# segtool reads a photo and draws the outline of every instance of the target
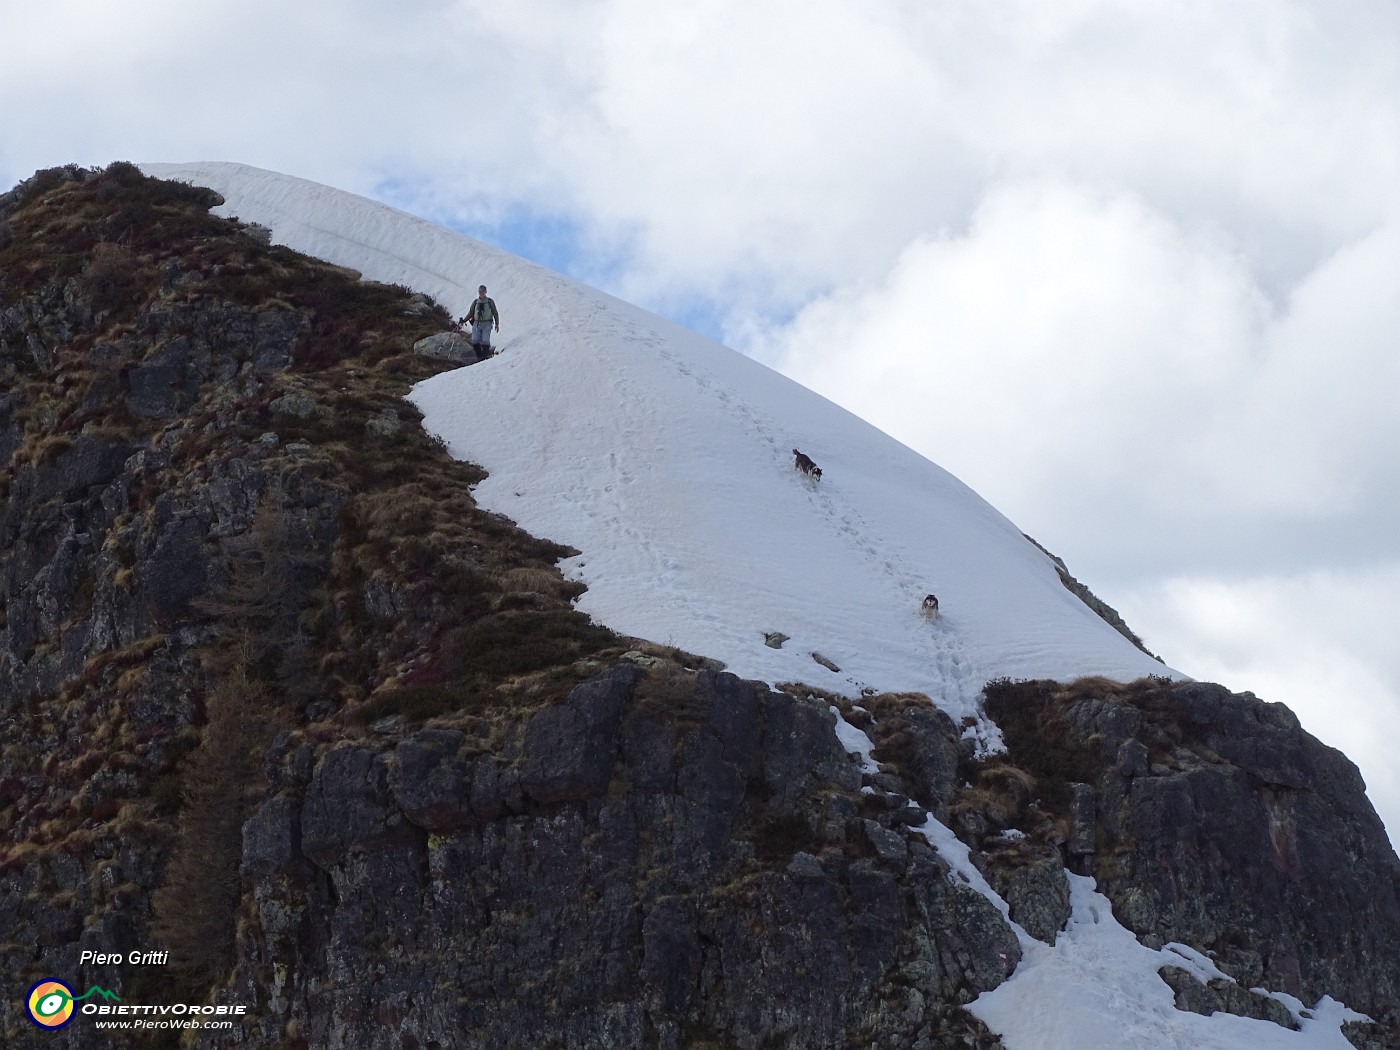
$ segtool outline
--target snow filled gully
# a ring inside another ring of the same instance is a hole
[[[966,1007],[999,1036],[1008,1050],[1298,1050],[1355,1050],[1340,1030],[1345,1023],[1371,1019],[1326,996],[1310,1009],[1291,995],[1252,988],[1283,1003],[1300,1027],[1293,1032],[1271,1022],[1221,1013],[1205,1016],[1177,1009],[1173,992],[1157,973],[1164,965],[1185,969],[1204,983],[1218,978],[1233,981],[1204,954],[1186,945],[1170,943],[1156,950],[1146,947],[1114,918],[1110,900],[1098,891],[1093,878],[1068,873],[1072,913],[1053,947],[1033,937],[1011,919],[1006,902],[990,886],[971,860],[969,847],[931,815],[912,831],[925,837],[949,866],[949,878],[961,881],[984,896],[1003,915],[1021,943],[1022,959],[1010,978]],[[836,737],[866,775],[880,771],[867,733],[846,721],[833,705]]]

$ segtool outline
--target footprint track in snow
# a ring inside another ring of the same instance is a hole
[[[839,507],[836,496],[804,478],[797,481],[807,486],[809,497],[818,514],[827,520],[846,544],[861,555],[871,566],[873,572],[890,580],[896,593],[913,601],[928,591],[928,582],[922,575],[898,563],[869,538],[875,531],[854,507]],[[964,709],[969,707],[973,696],[980,695],[980,683],[974,682],[976,673],[967,657],[967,647],[958,632],[945,621],[930,632],[929,645],[933,676],[943,686],[944,700]],[[728,388],[719,386],[708,377],[699,373],[673,353],[662,351],[662,356],[681,375],[693,381],[700,390],[713,394],[747,432],[769,450],[777,462],[785,462],[790,454],[788,442],[779,438],[759,413]]]
[[[843,542],[870,565],[871,572],[889,580],[899,601],[917,602],[929,590],[929,580],[882,549],[876,531],[855,506],[841,504],[835,491],[803,477],[795,480],[804,485],[815,512],[827,521]],[[916,629],[927,632],[931,699],[961,714],[981,717],[976,707],[982,684],[956,621],[921,622]],[[731,389],[714,381],[672,352],[662,349],[659,354],[679,375],[692,381],[699,390],[715,398],[747,434],[767,451],[776,463],[790,463],[791,436],[780,436],[753,406]],[[850,684],[858,689],[862,684],[850,678]]]

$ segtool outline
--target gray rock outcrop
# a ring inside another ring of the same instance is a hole
[[[995,1045],[957,1006],[1003,980],[1019,959],[1018,942],[992,905],[957,879],[924,840],[884,814],[863,816],[859,773],[837,741],[827,707],[714,672],[694,672],[681,725],[654,702],[649,674],[624,663],[521,722],[502,751],[476,755],[463,732],[424,728],[389,746],[338,747],[321,756],[299,806],[280,793],[267,798],[245,829],[244,871],[252,875],[259,935],[243,943],[242,995],[258,997],[264,1039],[293,1025],[313,1047],[431,1045],[689,1046],[706,1036],[720,1046],[838,1048],[861,1042],[934,1046]],[[274,957],[294,975],[270,997],[262,976]]]
[[[1094,876],[1120,921],[1152,946],[1179,941],[1206,952],[1244,988],[1263,987],[1297,996],[1308,1005],[1329,994],[1390,1028],[1400,1024],[1400,967],[1389,956],[1400,927],[1400,866],[1354,764],[1304,731],[1288,708],[1214,685],[1151,679],[1128,686],[1091,679],[1067,688],[1050,683],[1002,683],[988,690],[988,710],[1002,727],[1012,758],[1037,780],[1038,804],[1065,817],[1071,833],[1063,845],[1066,861]]]

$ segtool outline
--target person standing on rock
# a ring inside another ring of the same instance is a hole
[[[479,360],[492,356],[491,337],[492,328],[499,333],[499,314],[495,303],[487,294],[486,285],[480,285],[477,298],[472,303],[466,315],[466,321],[471,327],[471,342]]]

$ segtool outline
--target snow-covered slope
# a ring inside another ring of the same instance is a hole
[[[721,659],[736,673],[773,682],[800,680],[851,695],[863,688],[924,691],[956,718],[973,713],[982,684],[998,676],[1070,678],[1093,673],[1125,680],[1168,671],[1124,640],[1063,587],[1050,560],[1012,524],[956,478],[845,410],[737,352],[619,300],[498,250],[369,200],[294,178],[236,164],[146,165],[148,173],[212,186],[228,199],[221,212],[267,225],[278,242],[384,280],[428,292],[460,316],[484,282],[503,316],[498,358],[421,383],[412,397],[455,454],[484,466],[492,476],[477,488],[479,503],[582,553],[564,568],[589,586],[578,607],[613,629]],[[817,484],[791,467],[796,446],[825,470]],[[931,624],[917,610],[928,591],[939,596],[943,616]],[[764,644],[769,631],[790,636],[779,650]],[[815,651],[841,668],[834,673],[812,660]]]

